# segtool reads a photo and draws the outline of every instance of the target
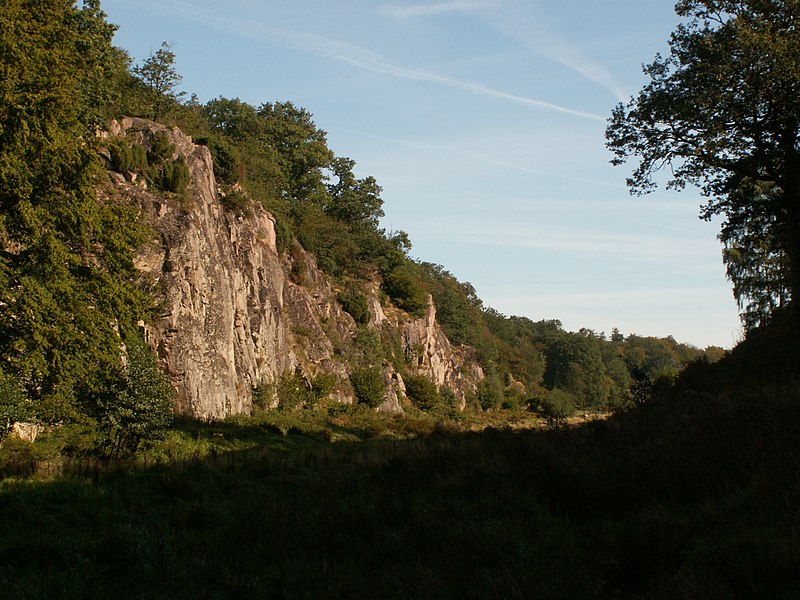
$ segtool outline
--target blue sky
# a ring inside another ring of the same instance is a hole
[[[565,328],[665,336],[699,346],[731,346],[741,337],[736,306],[722,266],[717,223],[697,219],[702,198],[695,191],[659,192],[640,198],[629,196],[624,181],[630,169],[612,166],[603,140],[606,121],[616,103],[636,93],[645,82],[640,66],[667,49],[667,38],[678,22],[670,0],[443,0],[426,2],[379,0],[227,0],[104,0],[103,9],[120,28],[114,40],[139,63],[168,40],[176,54],[183,90],[205,101],[224,95],[254,104],[290,100],[310,111],[336,154],[355,159],[359,176],[373,175],[383,188],[386,229],[408,231],[414,257],[442,265],[461,280],[472,283],[485,303],[506,314],[561,320]]]

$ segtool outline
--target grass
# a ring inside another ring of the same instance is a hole
[[[795,598],[800,596],[800,392],[795,380],[742,370],[747,357],[739,355],[726,366],[695,367],[667,396],[655,399],[635,411],[556,430],[526,427],[532,417],[525,413],[485,413],[472,419],[414,414],[404,418],[355,409],[289,413],[269,412],[221,423],[180,422],[165,441],[127,464],[101,464],[80,458],[80,434],[61,431],[33,445],[5,443],[0,458],[5,477],[0,483],[0,588],[6,598],[699,598]],[[57,474],[36,471],[43,465],[59,461]],[[18,473],[7,467],[17,455]]]

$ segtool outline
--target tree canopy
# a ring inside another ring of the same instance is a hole
[[[91,405],[123,376],[116,323],[135,321],[145,316],[152,302],[138,286],[133,252],[146,238],[146,232],[132,207],[98,200],[96,177],[101,171],[95,130],[116,93],[115,83],[125,64],[110,42],[115,28],[107,23],[97,1],[87,0],[79,8],[70,0],[9,0],[0,13],[0,270],[0,370],[14,377],[39,416],[49,420],[62,420],[91,412]]]
[[[671,34],[669,56],[658,56],[644,70],[651,80],[632,101],[615,109],[606,133],[609,149],[615,153],[614,164],[621,164],[634,157],[639,161],[627,183],[633,193],[647,193],[655,187],[657,174],[666,171],[667,187],[681,189],[689,184],[698,186],[708,199],[700,215],[706,219],[719,214],[725,219],[720,237],[725,247],[723,259],[746,325],[753,326],[765,322],[776,308],[800,297],[800,33],[800,1],[736,0],[680,0],[675,11],[687,20]]]

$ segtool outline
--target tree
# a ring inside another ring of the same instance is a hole
[[[800,2],[755,0],[680,0],[675,12],[689,19],[671,35],[669,57],[658,56],[644,71],[651,79],[635,99],[615,109],[605,135],[617,166],[636,156],[640,162],[627,182],[633,193],[646,193],[656,187],[655,174],[668,168],[668,188],[683,189],[687,184],[696,185],[708,199],[700,214],[706,219],[722,214],[726,219],[720,236],[726,248],[724,258],[737,300],[746,313],[770,311],[786,302],[800,298]]]
[[[372,229],[376,229],[380,218],[384,216],[382,208],[383,202],[380,196],[382,190],[373,177],[369,176],[362,179],[356,179],[353,169],[356,161],[348,158],[336,157],[331,165],[331,169],[337,181],[327,186],[329,196],[325,202],[325,212],[335,218],[346,222],[352,225],[365,225]]]
[[[72,0],[7,0],[0,11],[0,233],[0,367],[22,391],[34,417],[58,422],[81,416],[90,398],[102,393],[119,374],[119,338],[113,326],[116,321],[145,319],[151,302],[137,284],[137,272],[133,263],[134,252],[149,236],[133,208],[98,200],[95,184],[102,167],[98,156],[95,130],[114,94],[110,91],[121,63],[110,42],[115,28],[107,23],[97,1],[85,1],[80,8]]]
[[[174,392],[159,369],[155,355],[138,331],[127,333],[123,332],[123,338],[125,343],[127,364],[120,388],[106,395],[106,400],[100,403],[99,426],[104,435],[105,450],[111,457],[134,453],[143,442],[161,439],[173,419],[172,400]]]
[[[286,197],[292,201],[306,201],[322,204],[327,194],[323,170],[330,167],[335,157],[327,145],[326,133],[316,127],[309,112],[288,102],[284,103],[277,102],[263,104],[257,113],[262,120],[263,133],[265,140],[277,153],[277,158],[284,178],[282,189]]]
[[[547,365],[544,377],[545,384],[549,389],[560,388],[571,393],[585,407],[599,407],[606,403],[609,392],[605,367],[602,360],[601,345],[606,343],[592,335],[577,333],[567,333],[553,340],[546,348]]]
[[[133,68],[133,73],[138,76],[151,91],[152,98],[151,102],[152,118],[157,121],[162,117],[167,107],[178,99],[183,93],[176,93],[175,89],[182,80],[182,76],[174,69],[175,55],[169,44],[165,40],[162,44],[160,49],[153,53],[141,64]]]

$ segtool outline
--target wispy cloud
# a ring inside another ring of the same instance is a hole
[[[504,4],[503,11],[487,11],[480,17],[487,23],[522,47],[534,53],[547,58],[573,71],[610,92],[618,101],[624,101],[629,97],[629,93],[613,76],[604,65],[589,56],[585,50],[559,36],[536,9],[535,3],[525,2],[511,2]]]
[[[500,224],[477,227],[473,225],[461,226],[457,223],[452,223],[446,229],[437,223],[435,230],[418,229],[414,235],[436,234],[438,240],[462,241],[467,238],[474,244],[502,248],[534,249],[578,256],[594,257],[604,256],[619,262],[629,262],[659,264],[673,263],[678,259],[707,257],[709,252],[718,251],[715,242],[664,235],[665,236],[617,233],[597,233],[577,228],[515,226],[511,224]]]
[[[477,95],[593,120],[605,121],[606,117],[553,103],[496,89],[477,82],[440,75],[426,70],[406,67],[393,63],[381,55],[368,49],[332,39],[318,34],[271,28],[252,21],[232,18],[213,11],[200,9],[183,0],[172,0],[162,5],[189,18],[200,21],[212,27],[261,41],[269,40],[273,43],[277,42],[332,60],[347,64],[353,67],[397,78],[425,82],[448,87]],[[468,4],[465,2],[443,3],[446,4]]]
[[[537,49],[542,55],[578,73],[587,79],[612,93],[618,101],[625,101],[629,96],[628,91],[620,84],[616,80],[604,66],[588,57],[576,47],[567,43],[563,40],[552,36],[540,36]]]
[[[496,1],[490,0],[451,0],[451,1],[411,5],[387,5],[382,8],[383,13],[396,18],[409,18],[429,16],[452,12],[461,12],[482,9],[496,5]]]
[[[502,167],[509,169],[546,177],[568,181],[607,187],[622,190],[627,190],[626,186],[613,182],[596,179],[584,178],[544,171],[534,168],[509,162],[499,160],[486,156],[472,153],[468,155],[475,160],[491,165]]]

